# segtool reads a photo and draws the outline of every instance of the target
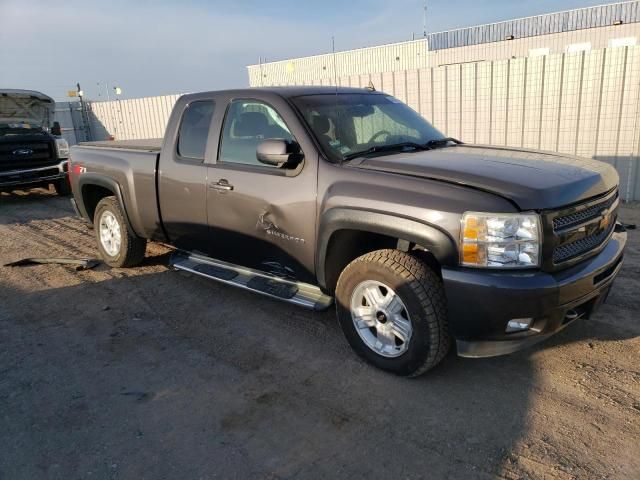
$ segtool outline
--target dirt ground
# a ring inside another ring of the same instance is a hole
[[[477,361],[450,355],[439,368],[416,380],[400,379],[367,366],[349,350],[332,312],[314,313],[207,280],[168,270],[168,248],[151,243],[144,266],[133,269],[99,268],[82,272],[63,266],[0,267],[0,479],[289,479],[547,478],[551,479],[640,478],[640,234],[630,231],[625,264],[606,305],[591,319],[578,322],[539,347],[508,356]],[[39,190],[24,194],[0,195],[0,264],[26,256],[97,256],[92,233],[75,217],[67,200]],[[623,208],[622,220],[640,224],[640,208]]]

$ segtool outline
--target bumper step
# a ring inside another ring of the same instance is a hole
[[[236,265],[197,254],[181,252],[177,252],[172,255],[170,263],[174,268],[238,287],[317,311],[329,308],[333,302],[333,298],[325,294],[316,286],[280,277],[246,267]]]

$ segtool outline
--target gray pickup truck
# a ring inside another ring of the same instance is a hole
[[[592,160],[521,149],[468,145],[445,137],[405,104],[386,94],[366,89],[315,87],[288,87],[209,92],[182,96],[175,105],[163,140],[90,143],[71,148],[70,180],[78,213],[94,227],[98,248],[105,262],[114,267],[134,266],[143,260],[147,238],[176,246],[171,263],[176,268],[313,309],[327,309],[335,300],[338,319],[349,343],[360,356],[378,367],[404,376],[417,376],[438,364],[453,345],[461,356],[478,357],[506,354],[543,340],[576,320],[588,317],[606,298],[622,262],[627,233],[617,221],[619,176],[610,165]]]

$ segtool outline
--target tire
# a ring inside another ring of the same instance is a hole
[[[396,250],[379,250],[364,255],[354,260],[342,271],[337,284],[335,297],[338,319],[348,341],[357,354],[374,366],[398,375],[414,377],[422,374],[434,367],[444,358],[450,348],[450,341],[446,311],[446,301],[441,279],[423,262],[410,254]],[[412,327],[408,336],[407,322]],[[373,296],[381,301],[369,301]],[[384,304],[393,300],[388,307]],[[376,310],[372,318],[370,313]],[[399,300],[393,298],[394,293]]]
[[[59,196],[68,196],[72,193],[70,184],[68,178],[64,178],[57,181],[53,183],[54,188],[56,192]]]
[[[94,229],[99,252],[105,263],[112,267],[132,267],[140,264],[144,258],[146,249],[146,240],[137,236],[129,230],[118,202],[113,195],[100,200],[96,208],[94,216]],[[106,238],[102,238],[103,232]]]

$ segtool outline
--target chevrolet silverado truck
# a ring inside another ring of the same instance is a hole
[[[0,93],[0,191],[8,191],[28,188],[53,186],[58,194],[68,196],[71,192],[67,173],[69,150],[69,146],[65,139],[51,133],[51,124],[55,103],[53,99],[39,92],[27,90],[3,89]]]
[[[378,367],[404,376],[417,376],[438,364],[453,345],[460,356],[483,357],[510,353],[533,344],[590,315],[604,301],[622,264],[627,232],[617,220],[619,177],[611,165],[593,160],[522,149],[469,145],[444,136],[413,110],[392,96],[368,89],[321,87],[285,87],[236,90],[183,95],[177,102],[169,119],[164,139],[87,143],[72,148],[70,175],[76,210],[94,228],[100,255],[112,267],[134,266],[144,259],[147,239],[174,245],[171,263],[175,268],[312,309],[327,309],[335,302],[339,323],[350,345],[361,357]]]

